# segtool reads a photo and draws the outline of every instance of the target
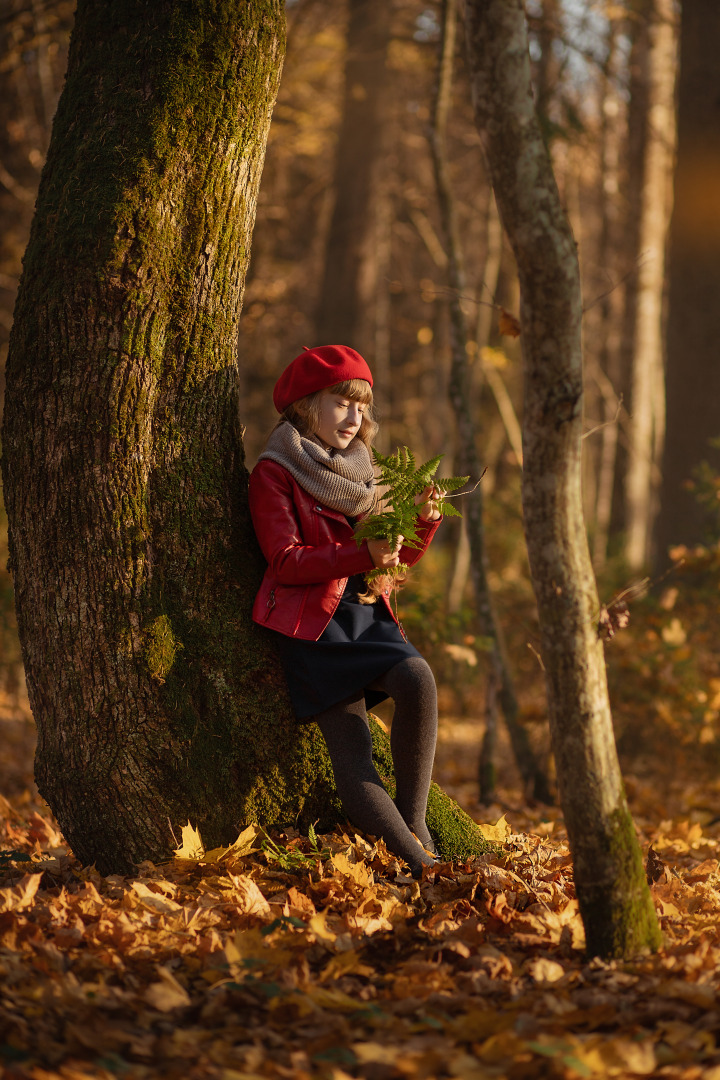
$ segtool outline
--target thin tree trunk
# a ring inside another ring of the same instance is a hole
[[[597,455],[597,485],[593,525],[593,565],[596,572],[603,568],[606,562],[616,475],[620,402],[614,387],[619,381],[619,332],[621,291],[615,288],[601,299],[597,309],[598,323],[593,326],[599,344],[597,360],[591,375],[598,388],[604,425],[599,435],[599,449]],[[611,19],[608,28],[608,59],[601,86],[601,148],[598,190],[601,220],[597,264],[606,272],[600,290],[607,289],[611,278],[617,278],[617,252],[620,240],[617,229],[619,181],[620,136],[619,125],[621,106],[616,86],[618,61],[618,23]]]
[[[527,32],[521,0],[466,0],[468,52],[475,112],[502,221],[518,263],[525,379],[523,505],[532,579],[537,597],[553,744],[562,805],[575,864],[575,881],[590,954],[622,956],[660,943],[660,936],[619,771],[608,699],[603,652],[597,633],[598,601],[583,522],[580,484],[582,403],[581,302],[578,264],[574,240],[563,210],[532,102]]]
[[[673,0],[652,0],[650,15],[648,65],[648,106],[639,238],[639,267],[636,300],[635,343],[632,372],[630,448],[626,480],[626,559],[631,569],[640,570],[649,563],[653,520],[657,512],[657,497],[665,418],[663,297],[665,276],[665,247],[670,218],[672,173],[675,139],[674,92],[675,88],[676,38]]]
[[[387,78],[386,59],[390,29],[391,5],[385,0],[350,0],[342,119],[337,143],[334,182],[335,201],[326,247],[324,271],[316,318],[317,341],[346,343],[371,356],[375,345],[375,321],[374,312],[378,274],[377,252],[375,248],[377,199],[382,197],[378,175],[382,165],[383,108],[387,108],[385,93]]]
[[[448,260],[448,276],[451,293],[450,306],[451,368],[448,390],[457,428],[458,445],[455,468],[459,474],[468,474],[474,479],[480,478],[481,469],[476,444],[476,433],[470,406],[470,374],[466,351],[467,333],[461,298],[465,292],[465,278],[457,221],[448,172],[445,147],[446,122],[450,100],[457,20],[456,0],[443,0],[442,46],[434,120],[431,136],[431,147]],[[464,501],[463,511],[469,540],[471,569],[480,632],[492,641],[490,694],[499,698],[516,762],[524,783],[533,796],[544,801],[552,801],[547,780],[536,760],[525,730],[518,721],[518,705],[487,579],[482,507],[482,491],[479,485]],[[492,792],[481,790],[481,800],[486,801]],[[487,711],[489,716],[496,707],[492,703]],[[482,775],[491,775],[485,768]]]
[[[500,389],[497,382],[492,382],[494,373],[482,360],[482,350],[489,342],[492,319],[494,313],[493,302],[497,292],[502,252],[502,231],[492,190],[487,207],[485,249],[485,257],[478,274],[479,282],[477,290],[477,314],[475,328],[478,364],[494,396],[510,442],[514,450],[512,423],[507,405],[515,416],[504,386]],[[457,613],[461,606],[471,569],[470,548],[464,520],[458,530],[452,573],[447,590],[447,610],[449,614]],[[489,471],[485,476],[484,485],[487,490]],[[441,267],[447,267],[446,256]],[[521,465],[521,456],[517,459]]]
[[[486,224],[486,244],[485,259],[477,291],[478,307],[475,330],[478,351],[489,344],[494,310],[492,306],[496,299],[502,258],[502,228],[497,211],[494,195],[490,190],[488,202]]]

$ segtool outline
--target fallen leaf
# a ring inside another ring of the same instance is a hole
[[[167,1012],[179,1007],[185,1007],[191,1004],[191,1000],[188,994],[169,969],[163,966],[158,966],[157,971],[160,976],[160,980],[150,985],[144,993],[144,1000],[152,1007],[160,1011]]]
[[[512,832],[512,829],[506,820],[505,814],[494,825],[486,824],[479,824],[478,827],[484,838],[494,843],[503,843]]]
[[[38,873],[24,875],[15,886],[0,890],[0,913],[23,910],[32,906],[35,897],[39,887],[42,875]]]
[[[351,863],[346,854],[342,852],[337,852],[332,857],[331,861],[334,868],[337,872],[352,879],[360,885],[365,886],[372,885],[374,879],[372,872],[364,862]]]
[[[198,861],[203,858],[205,851],[202,839],[198,830],[193,827],[189,820],[187,825],[182,827],[182,837],[181,844],[179,848],[174,849],[174,853],[177,858]]]

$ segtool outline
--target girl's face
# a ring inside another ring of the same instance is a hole
[[[315,433],[326,447],[337,449],[345,449],[359,431],[366,406],[359,402],[327,390],[321,393],[318,428]]]

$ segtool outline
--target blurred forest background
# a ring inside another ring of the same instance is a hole
[[[620,752],[638,777],[677,766],[679,753],[717,768],[720,722],[720,659],[717,655],[720,498],[720,367],[717,363],[720,133],[707,110],[720,94],[717,64],[720,24],[711,0],[679,6],[671,0],[527,0],[536,103],[579,250],[585,303],[585,389],[584,494],[587,528],[604,609],[597,613],[608,634],[608,663]],[[247,464],[251,468],[275,420],[270,392],[279,373],[305,344],[349,343],[367,356],[375,373],[383,452],[407,444],[420,457],[446,453],[446,475],[458,450],[447,386],[451,359],[448,255],[430,146],[438,78],[441,5],[422,0],[288,0],[288,51],[265,164],[238,346]],[[512,255],[503,237],[474,125],[461,33],[456,55],[445,152],[466,277],[462,303],[478,453],[483,465],[488,578],[520,706],[520,720],[542,762],[548,758],[544,696],[532,592],[525,558],[520,500],[522,377],[518,287]],[[0,378],[7,350],[15,294],[51,125],[65,70],[74,9],[70,0],[4,0],[0,21]],[[437,673],[444,715],[460,726],[468,751],[442,764],[467,804],[477,783],[473,772],[488,714],[488,643],[477,620],[469,576],[469,550],[462,523],[447,522],[433,551],[400,595],[402,621]],[[0,524],[0,684],[4,718],[29,726],[2,517]],[[613,636],[630,608],[630,627]]]

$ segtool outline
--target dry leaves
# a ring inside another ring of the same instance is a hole
[[[136,878],[104,877],[72,860],[50,820],[36,811],[25,817],[5,802],[3,849],[14,849],[0,874],[0,1059],[3,1077],[25,1080],[175,1077],[192,1080],[250,1080],[254,1077],[390,1078],[619,1077],[720,1078],[720,1055],[716,1049],[720,948],[720,882],[716,834],[692,821],[666,822],[653,835],[647,864],[667,944],[662,954],[625,963],[587,962],[568,849],[558,822],[551,838],[515,832],[504,818],[483,830],[504,848],[503,855],[432,868],[420,883],[404,879],[383,844],[347,834],[319,837],[314,845],[296,834],[273,837],[276,851],[293,853],[293,869],[282,869],[275,853],[262,851],[259,830],[247,830],[232,847],[205,853],[199,833],[184,830],[175,861],[161,867],[143,863]]]

